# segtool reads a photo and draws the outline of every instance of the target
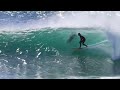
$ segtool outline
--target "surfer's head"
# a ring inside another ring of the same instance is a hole
[[[78,32],[78,36],[81,36],[80,32],[79,34]]]

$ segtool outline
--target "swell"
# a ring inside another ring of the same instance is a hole
[[[9,69],[15,67],[17,71],[18,66],[20,69],[19,73],[21,74],[25,73],[27,68],[27,73],[25,74],[31,75],[35,75],[40,66],[40,71],[43,78],[48,77],[55,76],[56,78],[56,74],[60,74],[61,75],[66,74],[66,75],[70,74],[70,76],[73,72],[73,75],[83,75],[84,72],[86,76],[89,72],[89,75],[97,75],[105,73],[105,74],[109,74],[111,71],[106,72],[106,69],[109,69],[105,67],[105,70],[101,70],[102,65],[104,68],[104,64],[109,65],[108,61],[105,59],[110,59],[110,55],[109,52],[111,51],[111,47],[108,42],[104,33],[104,32],[90,28],[89,29],[81,28],[42,28],[44,29],[33,30],[35,31],[30,30],[26,32],[22,32],[8,33],[5,32],[0,34],[0,64],[7,66]],[[77,35],[78,31],[79,32],[86,37],[86,44],[90,47],[79,50],[74,50],[71,48],[75,48],[79,47],[79,38]],[[72,41],[71,43],[67,43],[67,41],[72,34],[76,34],[76,36]],[[99,72],[96,70],[100,68]],[[87,66],[87,68],[84,67]],[[78,73],[81,72],[83,73]]]
[[[97,53],[93,51],[97,51],[103,53],[102,49],[98,49],[100,48],[104,48],[99,45],[103,45],[108,46],[110,45],[106,43],[106,37],[104,33],[100,31],[94,30],[92,28],[88,29],[82,28],[84,29],[74,28],[56,28],[58,29],[52,28],[45,28],[43,29],[33,31],[25,32],[5,33],[1,33],[0,38],[0,55],[2,56],[9,57],[13,57],[20,56],[36,58],[40,57],[60,55],[71,55],[71,52],[72,54],[74,50],[71,48],[75,48],[79,47],[79,38],[77,35],[78,32],[82,33],[86,38],[86,44],[90,46],[93,46],[91,50],[91,48],[86,49],[88,50],[83,49],[82,51],[83,55],[87,55],[91,53],[86,54],[88,53],[86,52],[90,52]],[[76,34],[76,36],[71,43],[67,43],[67,41],[72,33]],[[78,51],[79,53],[77,54],[80,54],[80,51]]]
[[[87,39],[86,44],[91,45],[93,45],[104,41],[105,39],[106,41],[106,36],[102,32],[98,32],[93,30],[93,31],[91,30],[87,31],[86,29],[86,31],[82,29],[77,29],[77,30],[73,28],[68,30],[65,28],[52,29],[48,28],[49,29],[40,30],[25,32],[8,33],[1,33],[0,38],[0,48],[1,52],[5,53],[9,53],[10,55],[10,53],[14,54],[18,52],[16,51],[22,51],[23,54],[30,52],[31,53],[35,53],[37,49],[41,49],[41,51],[46,50],[51,51],[53,49],[57,49],[59,51],[66,51],[70,49],[75,47],[79,47],[79,37],[76,36],[70,44],[66,43],[71,34],[73,34],[73,33],[77,35],[78,32],[81,32],[86,38]],[[27,50],[29,51],[26,51]]]

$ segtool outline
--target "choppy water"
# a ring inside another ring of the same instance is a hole
[[[3,78],[57,78],[76,77],[80,77],[78,78],[89,76],[109,76],[114,75],[113,70],[113,61],[111,60],[111,56],[112,48],[110,43],[107,38],[106,34],[101,30],[98,30],[94,28],[42,28],[44,29],[33,30],[29,30],[26,32],[16,32],[12,33],[4,32],[0,34],[0,65],[1,63],[0,70],[0,77]],[[71,43],[67,43],[67,41],[72,33],[77,35],[78,31],[79,32],[87,38],[86,43],[88,46],[88,48],[84,48],[80,50],[76,50],[72,49],[75,48],[79,47],[79,38],[80,37],[76,36]]]
[[[50,78],[57,79],[82,79],[97,78],[101,79],[108,78],[120,78],[120,44],[119,46],[120,34],[119,29],[120,17],[119,19],[120,12],[111,12],[113,11],[105,12],[94,11],[90,12],[84,11],[79,12],[71,11],[68,12],[50,11],[0,11],[0,78],[11,79],[22,79],[26,78],[27,79],[31,78],[38,79],[52,79]],[[76,33],[80,33],[87,38],[85,43],[88,45],[88,48],[84,48],[79,50],[72,49],[79,47],[79,38]],[[71,43],[67,43],[67,42],[71,35],[75,35],[75,36]]]

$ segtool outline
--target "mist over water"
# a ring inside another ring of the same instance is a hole
[[[0,78],[102,78],[102,76],[114,76],[113,66],[116,66],[117,66],[117,72],[119,67],[112,62],[120,59],[120,44],[119,46],[120,32],[120,12],[106,11],[79,11],[55,11],[57,12],[51,11],[44,11],[46,12],[40,11],[23,11],[25,12],[20,11],[12,12],[7,11],[3,12],[0,12],[0,68],[1,72],[0,74]],[[79,47],[79,39],[77,36],[70,44],[66,43],[68,39],[71,34],[76,34],[79,32],[83,34],[87,39],[86,43],[92,47],[79,51],[75,51],[71,49],[75,47]]]
[[[38,11],[29,12],[25,11],[27,12],[17,11],[19,12],[13,12],[9,13],[7,12],[3,12],[4,16],[7,14],[7,16],[6,17],[2,17],[0,23],[1,21],[1,28],[2,26],[7,28],[6,23],[8,26],[8,28],[13,28],[18,29],[16,28],[23,29],[25,30],[26,28],[29,29],[33,29],[47,27],[76,27],[74,28],[79,27],[105,27],[110,23],[112,23],[112,24],[112,25],[116,25],[117,24],[113,24],[114,23],[117,21],[119,21],[119,15],[118,17],[119,12],[99,12],[93,11],[89,12],[85,11],[70,11],[62,12],[64,11],[54,12],[36,12]]]

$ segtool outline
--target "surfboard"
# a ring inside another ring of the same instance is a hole
[[[75,50],[80,50],[80,48],[71,48]]]
[[[71,49],[77,50],[84,49],[82,48],[86,48],[88,47],[85,47],[81,48],[73,48]]]
[[[79,50],[87,48],[94,48],[100,45],[105,42],[107,42],[107,40],[103,40],[105,41],[101,41],[101,42],[89,45],[87,45],[88,47],[77,48],[73,48],[71,49],[78,50]]]
[[[89,47],[85,47],[77,48],[73,48],[71,49],[78,50],[89,48],[94,48],[98,45],[86,45]]]

